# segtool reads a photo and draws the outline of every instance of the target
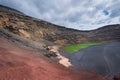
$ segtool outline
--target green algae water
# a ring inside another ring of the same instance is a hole
[[[103,44],[103,42],[86,42],[88,43],[83,43],[70,45],[62,47],[62,50],[69,53],[74,53],[78,51],[89,47],[94,46],[101,44]]]

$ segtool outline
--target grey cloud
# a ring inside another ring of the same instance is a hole
[[[61,0],[41,0],[0,0],[0,4],[6,5],[21,11],[28,15],[48,21],[59,25],[66,26],[71,28],[80,29],[94,29],[99,27],[103,25],[114,23],[115,23],[119,22],[118,18],[115,18],[120,16],[120,9],[119,4],[120,6],[120,2],[119,0],[113,1],[115,0]],[[106,15],[102,12],[105,10],[106,10],[110,12],[110,15]],[[117,22],[112,22],[115,21]],[[116,20],[113,20],[114,19]]]
[[[115,17],[120,16],[120,0],[119,3],[117,3],[110,7],[109,9],[111,12],[110,18],[111,17]]]

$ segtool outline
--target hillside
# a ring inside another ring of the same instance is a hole
[[[5,37],[0,35],[0,80],[42,80],[40,79],[47,80],[81,80],[79,79],[86,80],[108,80],[106,79],[100,75],[95,73],[95,72],[88,70],[80,68],[81,69],[81,73],[79,73],[79,74],[72,71],[71,69],[67,68],[64,67],[56,63],[42,55],[43,53],[43,51],[39,51],[39,52],[34,49],[30,49],[29,47],[24,46],[20,44],[17,44],[13,42]]]
[[[112,80],[105,76],[104,77],[96,71],[96,72],[90,68],[90,69],[84,66],[74,66],[74,61],[76,60],[76,64],[78,63],[79,65],[79,61],[75,59],[81,57],[76,55],[78,54],[76,52],[75,55],[77,56],[72,55],[72,56],[66,53],[60,53],[59,49],[62,45],[75,44],[81,43],[84,42],[101,42],[108,41],[106,42],[116,41],[120,41],[120,24],[111,25],[105,26],[95,30],[87,31],[83,31],[72,29],[67,28],[50,23],[43,20],[38,19],[28,16],[21,12],[11,8],[4,6],[0,5],[0,80],[41,80],[39,79],[48,80]],[[92,54],[94,50],[93,48],[91,49],[90,47],[91,52]],[[102,52],[104,47],[100,48]],[[93,53],[97,53],[99,51],[97,51]],[[112,78],[115,75],[113,74]],[[118,47],[117,50],[119,50]],[[85,51],[86,52],[87,48]]]
[[[2,6],[0,6],[0,80],[42,80],[40,79],[47,80],[81,80],[79,79],[86,80],[90,79],[93,80],[107,80],[107,78],[105,78],[102,76],[90,70],[79,68],[79,69],[81,73],[76,73],[71,69],[73,68],[67,68],[59,64],[56,58],[52,58],[44,56],[43,54],[49,54],[49,52],[45,50],[43,46],[46,45],[53,45],[54,40],[50,37],[56,37],[56,35],[64,33],[65,35],[67,29],[62,27],[62,28],[47,22],[30,17],[20,12],[10,8]],[[80,31],[69,29],[68,28],[68,32],[78,32]]]
[[[105,26],[99,29],[90,31],[82,31],[71,29],[66,28],[61,26],[56,25],[45,21],[28,16],[18,11],[7,7],[1,6],[0,7],[0,28],[3,29],[8,30],[8,31],[21,36],[28,39],[36,41],[38,41],[42,39],[47,40],[51,42],[53,42],[57,44],[63,44],[61,45],[67,44],[71,44],[84,42],[95,41],[120,41],[120,25],[111,25]]]

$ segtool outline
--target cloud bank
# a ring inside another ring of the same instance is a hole
[[[72,28],[82,30],[90,30],[98,28],[105,25],[114,24],[119,24],[120,22],[120,9],[119,4],[120,6],[120,0],[0,0],[0,4],[8,6],[16,9],[19,10],[24,13],[31,16],[48,21],[52,23],[57,24],[63,26],[67,26],[65,27]]]

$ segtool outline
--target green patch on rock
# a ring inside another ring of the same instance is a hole
[[[89,42],[85,43],[75,44],[71,45],[62,47],[62,50],[69,53],[74,53],[78,51],[89,47],[98,45],[104,43],[102,42]]]

